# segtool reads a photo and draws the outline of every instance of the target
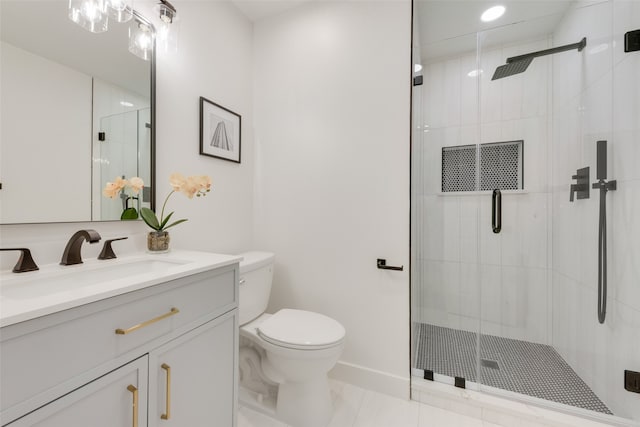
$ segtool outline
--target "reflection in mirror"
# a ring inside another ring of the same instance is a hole
[[[144,22],[153,32],[153,28],[141,16],[122,24],[110,19],[108,31],[97,34],[86,31],[69,19],[67,1],[39,1],[3,0],[1,4],[0,82],[2,86],[0,145],[0,224],[119,220],[126,207],[153,207],[153,145],[154,137],[153,108],[153,77],[155,62],[152,53],[147,61],[129,52],[129,27]],[[102,196],[102,190],[106,183],[120,177],[127,178],[140,176],[146,185],[143,192],[112,199]]]

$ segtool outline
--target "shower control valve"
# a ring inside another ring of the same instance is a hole
[[[588,199],[590,196],[589,180],[590,174],[590,167],[586,167],[577,170],[576,175],[572,175],[572,179],[577,180],[577,183],[570,186],[570,202],[574,202],[574,195],[577,195],[577,199]]]

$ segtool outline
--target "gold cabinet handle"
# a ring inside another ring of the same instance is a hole
[[[133,326],[127,329],[121,329],[119,328],[115,330],[115,333],[119,335],[125,335],[155,323],[169,317],[179,313],[179,309],[172,307],[169,312],[157,317]]]
[[[165,420],[169,420],[171,415],[171,367],[164,363],[160,367],[166,371],[166,413],[161,415],[161,419]]]
[[[133,417],[132,426],[134,427],[138,427],[138,390],[135,386],[131,385],[130,384],[127,388],[128,391],[132,392],[133,396]]]

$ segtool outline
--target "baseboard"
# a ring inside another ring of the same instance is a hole
[[[409,376],[403,377],[353,364],[347,362],[339,361],[333,369],[329,373],[329,377],[366,389],[404,399],[409,400],[410,396],[410,380]]]

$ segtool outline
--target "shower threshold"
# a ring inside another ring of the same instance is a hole
[[[602,413],[613,414],[606,406],[551,346],[489,335],[480,334],[480,377],[478,379],[476,361],[476,333],[421,323],[414,323],[418,343],[413,367],[452,377],[463,377],[468,381],[481,383],[485,385]]]

